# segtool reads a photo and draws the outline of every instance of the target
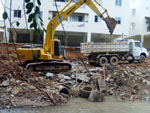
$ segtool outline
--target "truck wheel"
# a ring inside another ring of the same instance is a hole
[[[100,66],[104,66],[104,65],[108,64],[108,59],[105,57],[101,57],[99,60],[99,64]]]
[[[114,56],[110,58],[110,61],[111,65],[118,65],[118,58],[115,56]]]
[[[145,56],[143,55],[141,55],[139,61],[140,63],[144,63],[145,61]]]
[[[133,58],[127,61],[130,63],[133,63],[134,61],[134,57],[133,56],[129,56]]]

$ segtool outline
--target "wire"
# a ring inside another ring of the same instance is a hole
[[[80,61],[82,62],[90,77],[90,73],[86,65],[85,65],[84,61],[80,58],[80,56],[78,55],[77,51],[72,47],[72,44],[68,44],[71,45],[72,49],[73,49],[77,56],[77,55]],[[61,24],[65,35],[67,34],[65,30],[64,25],[62,24],[62,21],[60,21]],[[55,0],[55,5],[57,10],[57,12],[59,12],[58,7],[56,2],[56,0]],[[60,16],[59,13],[58,13],[59,18],[60,18]],[[60,19],[61,20],[61,19]],[[67,39],[66,39],[67,40]]]
[[[67,35],[67,34],[65,30],[64,26],[61,20],[61,18],[60,21],[60,22],[64,32],[65,38]],[[59,17],[60,18],[59,11],[58,8],[56,0],[54,0],[55,2],[56,9]],[[66,40],[65,42],[65,46],[67,46]]]

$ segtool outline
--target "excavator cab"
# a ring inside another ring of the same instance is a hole
[[[62,56],[61,41],[59,40],[54,40],[54,57],[58,57]]]

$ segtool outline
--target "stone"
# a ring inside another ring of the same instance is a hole
[[[89,82],[90,81],[90,77],[86,77],[88,76],[86,74],[82,74],[80,73],[77,78],[78,81],[80,82],[84,81],[85,82]]]
[[[125,68],[128,73],[132,72],[131,71],[129,67],[128,66]]]
[[[65,75],[63,79],[68,80],[66,81],[71,80],[71,77],[67,76],[66,76]]]
[[[37,88],[35,86],[31,85],[28,87],[32,90],[35,90]]]
[[[16,83],[20,83],[21,81],[20,80],[16,80]]]
[[[101,77],[103,76],[101,76],[97,78],[98,86],[99,90],[104,93],[106,92],[106,81]]]
[[[13,95],[17,95],[19,93],[20,89],[21,88],[15,87],[11,90],[11,92]]]
[[[66,82],[66,80],[64,79],[60,79],[59,82],[62,83]]]
[[[9,92],[7,93],[11,92],[12,88],[10,87],[9,86],[6,90],[6,92]]]
[[[54,74],[52,73],[46,73],[46,77],[49,78],[53,78],[54,76]]]
[[[101,94],[101,92],[96,90],[92,90],[89,96],[88,100],[92,102],[102,102],[104,100],[104,96],[102,92]]]
[[[6,81],[3,81],[1,85],[0,83],[0,86],[6,87],[10,85],[10,83],[7,79]]]
[[[64,78],[64,74],[58,74],[58,79],[63,79]]]
[[[145,89],[144,92],[146,95],[149,95],[150,93],[149,91]]]

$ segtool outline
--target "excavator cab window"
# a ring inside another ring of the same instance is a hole
[[[54,56],[61,56],[62,54],[61,46],[61,42],[59,41],[54,41]]]

